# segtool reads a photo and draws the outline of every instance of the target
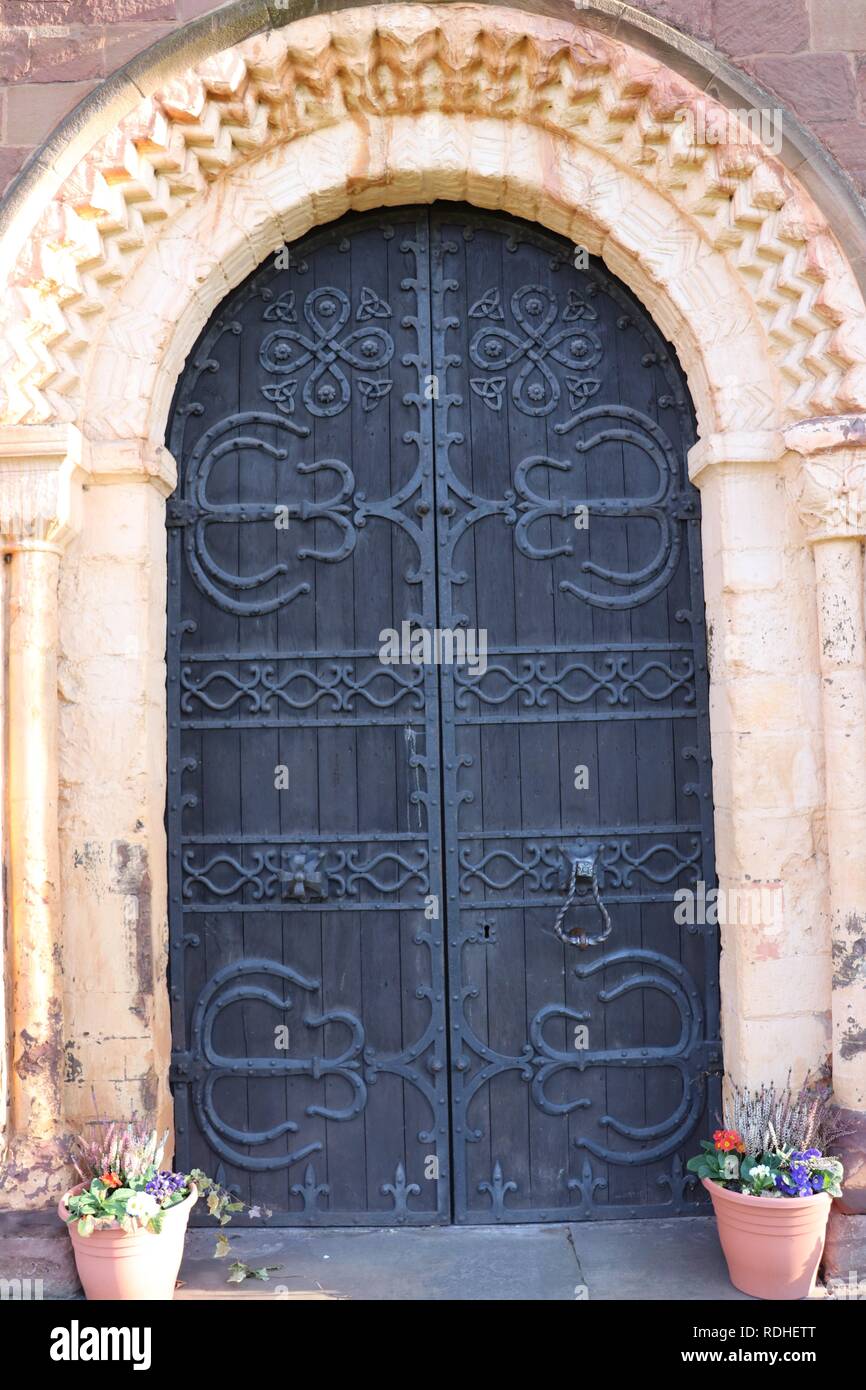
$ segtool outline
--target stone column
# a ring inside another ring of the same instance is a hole
[[[18,1205],[40,1204],[62,1190],[68,1178],[63,1109],[63,1027],[58,824],[58,587],[61,553],[80,524],[81,486],[86,473],[82,438],[74,426],[8,427],[0,437],[0,546],[3,552],[7,600],[5,683],[6,692],[7,818],[4,848],[8,896],[4,987],[10,1049],[6,1128],[0,1171],[0,1191]]]
[[[840,1146],[846,1166],[845,1197],[838,1209],[863,1218],[862,1238],[866,1243],[866,633],[864,629],[864,586],[863,541],[866,536],[866,416],[856,415],[805,420],[785,431],[785,443],[798,459],[789,487],[814,553],[825,753],[826,821],[833,970],[832,993],[832,1067],[834,1096],[850,1131]]]
[[[701,491],[702,541],[710,681],[710,704],[717,875],[727,905],[758,904],[759,913],[728,911],[720,922],[722,1035],[726,1075],[740,1085],[784,1084],[790,1068],[797,1083],[829,1054],[830,965],[828,925],[821,912],[827,896],[826,870],[815,835],[823,807],[820,696],[811,558],[786,498],[779,468],[785,444],[777,431],[727,431],[706,436],[689,452],[689,474]]]
[[[84,525],[64,565],[61,580],[60,830],[67,1066],[65,1109],[71,1128],[80,1130],[97,1116],[125,1120],[134,1114],[163,1128],[170,1126],[172,1109],[168,1083],[171,1042],[167,975],[166,718],[165,630],[167,599],[165,500],[176,484],[175,463],[166,449],[140,438],[90,440],[90,476]]]

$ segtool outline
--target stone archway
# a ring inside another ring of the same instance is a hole
[[[46,1166],[68,1120],[91,1108],[75,1077],[98,1075],[105,1100],[142,1098],[166,1114],[168,1035],[164,990],[164,499],[174,484],[174,464],[160,443],[170,396],[184,357],[213,306],[277,245],[349,209],[449,197],[531,218],[586,245],[633,289],[680,352],[698,410],[700,437],[689,464],[704,497],[704,558],[712,658],[714,775],[719,876],[723,885],[781,882],[785,907],[772,929],[728,928],[722,958],[723,1026],[728,1069],[744,1081],[831,1065],[839,1103],[859,1115],[866,1110],[866,985],[857,969],[866,909],[866,872],[858,861],[866,816],[859,772],[865,750],[861,454],[866,404],[866,309],[848,263],[819,209],[791,173],[727,113],[721,144],[692,144],[689,130],[721,114],[696,88],[633,48],[575,25],[493,7],[392,5],[339,12],[252,37],[185,69],[182,51],[154,77],[151,96],[127,91],[108,135],[98,111],[79,130],[57,172],[30,187],[7,226],[5,420],[0,437],[8,594],[10,1029],[14,1042],[9,1079],[12,1149],[5,1185],[17,1203],[51,1185]],[[115,937],[124,945],[109,991],[92,988],[109,969],[98,943]],[[73,1060],[64,1099],[61,1023]]]

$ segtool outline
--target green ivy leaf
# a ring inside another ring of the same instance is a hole
[[[223,1258],[229,1254],[230,1250],[230,1243],[228,1237],[221,1233],[217,1233],[216,1244],[213,1258]]]

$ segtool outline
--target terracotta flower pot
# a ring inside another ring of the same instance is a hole
[[[143,1228],[130,1235],[116,1225],[95,1230],[89,1237],[80,1236],[75,1220],[67,1228],[71,1237],[78,1273],[88,1301],[172,1300],[180,1266],[189,1214],[198,1197],[197,1189],[193,1186],[188,1196],[181,1202],[163,1212],[162,1230],[158,1235]],[[67,1223],[70,1215],[64,1197],[57,1206],[60,1217]],[[84,1184],[80,1184],[65,1195],[75,1196],[83,1190]]]
[[[736,1192],[706,1178],[702,1182],[712,1199],[720,1239],[732,1284],[741,1291],[757,1298],[772,1300],[793,1300],[807,1298],[813,1289],[822,1252],[832,1199],[826,1192],[800,1198],[762,1198]]]

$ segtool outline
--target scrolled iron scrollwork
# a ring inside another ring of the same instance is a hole
[[[519,499],[516,504],[515,545],[529,559],[547,560],[574,555],[573,540],[542,546],[533,543],[529,531],[540,520],[554,518],[573,521],[579,512],[598,517],[650,520],[658,529],[658,541],[653,558],[634,570],[618,570],[587,558],[580,564],[580,571],[628,593],[601,593],[572,579],[560,579],[559,589],[597,607],[614,609],[638,606],[666,588],[678,564],[683,542],[681,525],[684,500],[678,490],[679,465],[672,443],[657,423],[633,407],[612,405],[585,408],[555,430],[560,433],[601,420],[611,422],[573,445],[578,453],[589,456],[594,449],[612,442],[637,448],[657,470],[656,488],[645,496],[600,499],[589,496],[554,498],[536,491],[529,479],[534,470],[543,468],[571,474],[575,464],[543,454],[529,455],[516,466],[513,489]]]
[[[250,450],[278,463],[286,462],[289,450],[265,435],[288,430],[298,433],[290,420],[260,412],[244,411],[224,417],[201,436],[191,454],[187,467],[184,499],[173,499],[168,506],[168,526],[183,527],[187,565],[197,585],[218,608],[240,615],[260,615],[278,610],[310,590],[310,584],[302,580],[273,596],[248,599],[236,596],[262,589],[289,573],[286,563],[278,561],[255,573],[243,575],[227,570],[215,558],[208,544],[208,528],[214,525],[234,525],[265,521],[273,524],[277,508],[275,503],[215,503],[208,497],[208,486],[215,468],[229,457]],[[296,558],[335,563],[346,559],[355,547],[357,533],[351,516],[355,481],[351,468],[339,459],[326,458],[294,465],[299,475],[334,474],[338,486],[329,498],[290,500],[284,504],[287,517],[304,522],[330,522],[343,538],[333,549],[300,546]]]
[[[183,878],[182,895],[185,903],[201,907],[210,901],[235,902],[240,908],[246,900],[256,903],[274,902],[293,895],[284,891],[286,884],[299,882],[298,873],[311,882],[314,876],[319,888],[303,897],[304,906],[312,908],[329,899],[358,898],[364,886],[387,898],[398,895],[409,885],[420,900],[429,890],[429,852],[422,842],[401,853],[396,849],[379,849],[374,853],[358,847],[345,849],[324,845],[313,848],[299,845],[282,848],[278,846],[245,847],[235,853],[228,844],[206,858],[199,846],[187,846],[182,855]],[[296,865],[289,862],[303,851],[305,863]],[[314,859],[307,873],[307,862]]]
[[[501,705],[516,695],[523,708],[542,708],[549,705],[551,695],[570,705],[581,705],[601,695],[610,706],[626,706],[639,697],[651,703],[662,702],[681,691],[683,703],[690,704],[695,700],[694,657],[689,653],[665,660],[656,655],[626,653],[553,661],[554,671],[548,671],[548,658],[531,656],[504,658],[489,663],[483,673],[475,673],[463,668],[454,669],[455,705],[458,709],[471,708],[471,699],[482,705]]]
[[[347,1032],[346,1044],[338,1055],[288,1056],[278,1051],[269,1057],[238,1057],[220,1053],[214,1042],[214,1028],[221,1013],[230,1007],[257,1002],[284,1014],[295,1008],[291,995],[281,995],[252,980],[257,977],[273,977],[308,994],[319,993],[322,984],[279,962],[265,958],[244,958],[218,970],[199,993],[191,1018],[189,1051],[174,1056],[173,1075],[175,1082],[190,1084],[196,1120],[215,1152],[239,1169],[262,1171],[282,1170],[324,1148],[317,1140],[286,1153],[264,1157],[246,1154],[235,1146],[258,1147],[299,1131],[299,1124],[290,1118],[263,1131],[242,1129],[223,1120],[215,1100],[215,1088],[222,1079],[240,1075],[249,1080],[279,1077],[306,1077],[315,1080],[340,1078],[348,1087],[349,1097],[345,1105],[309,1103],[303,1114],[342,1123],[361,1114],[367,1102],[367,1087],[362,1075],[362,1056],[366,1038],[361,1020],[345,1009],[335,1009],[303,1016],[304,1028],[316,1031],[341,1025]]]

